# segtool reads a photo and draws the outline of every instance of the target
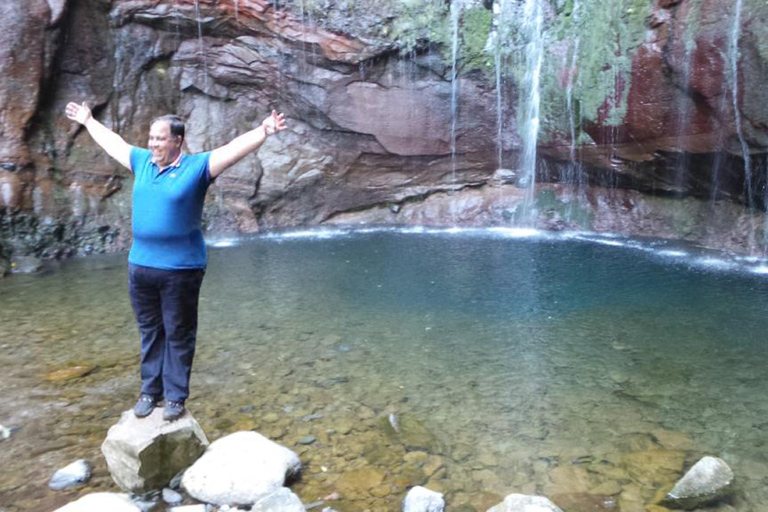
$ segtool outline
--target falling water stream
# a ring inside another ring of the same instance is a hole
[[[526,225],[531,225],[536,217],[535,208],[536,182],[536,162],[539,126],[540,94],[540,79],[543,56],[543,14],[540,0],[526,0],[523,8],[521,29],[527,40],[525,47],[525,76],[523,82],[521,102],[523,106],[523,120],[522,135],[523,143],[521,165],[521,171],[526,189],[522,209],[521,222]]]
[[[452,45],[451,89],[451,190],[451,194],[455,194],[456,176],[456,130],[458,114],[458,91],[459,85],[457,64],[458,56],[459,34],[459,23],[462,9],[458,0],[451,3],[451,10],[452,32],[453,36]],[[452,220],[455,224],[455,209],[452,203],[451,212]]]
[[[195,0],[195,11],[197,20],[198,28],[198,34],[200,50],[201,55],[203,62],[204,86],[204,93],[208,94],[209,90],[208,81],[209,66],[208,68],[207,55],[205,49],[203,38],[202,19],[199,4],[199,0]]]
[[[739,45],[739,39],[741,31],[741,22],[742,0],[737,0],[736,2],[730,34],[728,51],[731,75],[730,79],[733,108],[735,119],[735,127],[741,147],[744,164],[745,195],[749,213],[754,213],[755,209],[752,182],[752,171],[750,150],[743,133],[741,114],[739,103],[739,60],[740,56]],[[750,224],[748,245],[750,254],[755,254],[755,215],[750,215]]]

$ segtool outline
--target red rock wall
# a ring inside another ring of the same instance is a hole
[[[465,190],[468,198],[486,194],[485,201],[467,200],[466,223],[504,222],[510,199],[520,194],[513,186],[501,195],[490,185],[497,166],[496,93],[491,79],[479,72],[465,70],[459,81],[455,160],[451,158],[451,72],[437,46],[425,43],[411,58],[399,56],[395,44],[376,32],[387,14],[367,11],[334,25],[261,0],[81,0],[31,0],[25,3],[5,2],[0,9],[0,131],[0,240],[12,250],[46,256],[125,249],[130,241],[130,173],[107,158],[85,133],[62,115],[67,101],[87,101],[100,120],[117,131],[131,144],[144,146],[150,119],[172,111],[188,119],[187,151],[210,150],[255,125],[273,108],[286,112],[291,130],[269,140],[261,150],[228,171],[211,187],[205,221],[211,231],[254,231],[266,228],[316,224],[348,218],[377,222],[381,208],[392,213],[447,190]],[[703,0],[690,72],[684,73],[686,24],[693,0],[649,4],[645,41],[632,51],[632,74],[615,87],[628,88],[626,116],[618,127],[600,118],[584,127],[593,140],[577,150],[590,183],[708,198],[713,193],[712,167],[723,167],[717,186],[720,195],[743,202],[744,179],[731,102],[724,100],[730,7],[724,2]],[[755,153],[765,152],[768,111],[763,84],[765,9],[745,0],[739,78],[744,134]],[[557,181],[570,151],[566,144],[541,144],[540,180]],[[504,124],[504,166],[515,169],[520,142],[513,123]],[[682,182],[675,175],[681,155],[697,155]],[[456,211],[441,219],[437,209],[429,214],[429,224],[454,222]],[[507,97],[505,117],[515,119],[515,90]],[[544,138],[550,141],[568,140],[567,125]],[[679,128],[682,105],[687,109],[684,134]],[[756,197],[763,182],[755,176]],[[421,222],[412,214],[406,222]]]

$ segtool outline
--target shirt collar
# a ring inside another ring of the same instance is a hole
[[[161,168],[159,164],[153,160],[152,161],[153,164],[157,166],[160,171],[164,171],[171,168],[178,168],[180,165],[181,160],[183,155],[184,154],[180,152],[180,153],[176,159],[170,164],[166,166]]]

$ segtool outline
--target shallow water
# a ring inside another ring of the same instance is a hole
[[[740,261],[659,242],[583,236],[521,238],[493,230],[457,232],[312,232],[260,237],[212,249],[201,297],[199,337],[189,407],[212,441],[236,430],[254,429],[299,452],[306,470],[293,488],[307,504],[337,491],[343,499],[328,504],[340,511],[397,510],[408,486],[422,484],[445,493],[452,510],[485,510],[511,492],[540,493],[556,499],[566,511],[586,509],[589,494],[616,501],[624,512],[641,511],[703,455],[720,456],[735,470],[737,487],[732,502],[709,510],[759,511],[768,508],[768,449],[765,445],[768,412],[767,345],[768,280],[759,261]],[[13,276],[0,282],[0,424],[20,429],[0,445],[0,504],[8,510],[51,510],[89,491],[115,490],[98,449],[108,429],[138,395],[138,338],[127,296],[125,255],[68,261],[37,276]],[[47,490],[47,481],[56,469],[82,457],[96,465],[90,487],[64,492]],[[77,365],[95,368],[82,377],[59,381],[50,373]],[[309,445],[297,443],[308,434],[317,439]]]

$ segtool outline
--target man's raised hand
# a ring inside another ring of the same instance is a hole
[[[73,102],[70,102],[66,107],[66,116],[70,119],[76,121],[84,126],[92,116],[90,108],[83,102],[81,106]]]
[[[266,135],[272,135],[287,128],[286,125],[283,113],[278,114],[274,109],[270,116],[262,122]]]

